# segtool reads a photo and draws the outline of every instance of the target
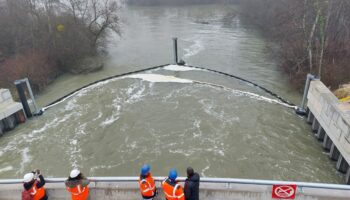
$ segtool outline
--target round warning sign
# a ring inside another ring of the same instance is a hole
[[[273,188],[272,194],[272,198],[285,199],[294,199],[296,194],[296,185],[274,185]]]

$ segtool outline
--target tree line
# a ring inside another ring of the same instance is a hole
[[[335,90],[339,85],[350,81],[350,1],[346,0],[265,0],[241,0],[240,3],[242,14],[248,20],[255,23],[259,26],[264,34],[279,44],[280,48],[276,56],[281,62],[281,66],[285,69],[294,85],[300,88],[304,83],[305,77],[308,72],[318,76],[327,85]]]
[[[5,0],[1,0],[0,5],[0,87],[13,88],[13,81],[21,78],[28,77],[35,91],[39,91],[63,72],[71,72],[77,71],[76,67],[78,62],[86,58],[98,55],[100,47],[104,46],[106,34],[110,31],[118,32],[118,6],[117,1],[113,0]]]
[[[220,3],[232,3],[238,1],[236,0],[126,0],[126,4],[127,3],[131,5],[144,5],[148,6],[163,5],[184,5],[197,4],[201,4]]]

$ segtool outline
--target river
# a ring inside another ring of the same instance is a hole
[[[275,102],[271,96],[257,88],[240,81],[206,71],[173,66],[167,68],[107,81],[89,88],[47,110],[43,116],[32,119],[0,138],[0,178],[20,178],[28,171],[39,167],[47,177],[65,177],[73,167],[77,167],[88,176],[138,176],[140,165],[147,163],[151,164],[154,175],[165,176],[170,168],[176,168],[181,176],[185,176],[185,168],[190,165],[204,177],[222,177],[264,179],[341,183],[343,177],[336,172],[334,166],[315,139],[304,119],[295,115],[293,110]],[[179,56],[191,65],[206,67],[239,76],[258,83],[297,104],[302,97],[288,84],[288,78],[280,69],[266,47],[271,46],[253,26],[242,22],[234,6],[214,5],[179,7],[126,7],[121,9],[121,36],[110,36],[108,46],[109,56],[106,60],[106,66],[102,71],[83,75],[64,75],[59,78],[37,97],[37,102],[42,106],[86,84],[105,77],[144,68],[173,62],[172,45],[172,37],[179,37]]]

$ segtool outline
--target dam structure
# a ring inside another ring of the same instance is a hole
[[[307,122],[311,124],[312,131],[315,133],[315,137],[321,142],[322,146],[326,152],[329,152],[329,159],[336,161],[336,169],[340,172],[346,174],[346,184],[350,184],[350,170],[349,166],[350,160],[350,102],[340,102],[329,89],[320,81],[316,79],[311,82],[307,98],[307,105],[308,111]]]
[[[11,94],[9,90],[7,89],[0,88],[0,136],[4,134],[6,130],[7,131],[14,129],[17,124],[25,121],[25,118],[22,104],[14,101]]]

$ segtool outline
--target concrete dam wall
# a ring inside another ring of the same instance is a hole
[[[340,102],[328,88],[319,80],[313,80],[311,83],[307,98],[308,98],[307,106],[309,110],[307,121],[312,125],[312,129],[315,134],[315,137],[321,142],[323,147],[326,152],[329,152],[330,159],[336,161],[336,169],[340,172],[346,174],[346,183],[350,185],[350,170],[349,166],[350,160],[350,103],[346,102]]]

